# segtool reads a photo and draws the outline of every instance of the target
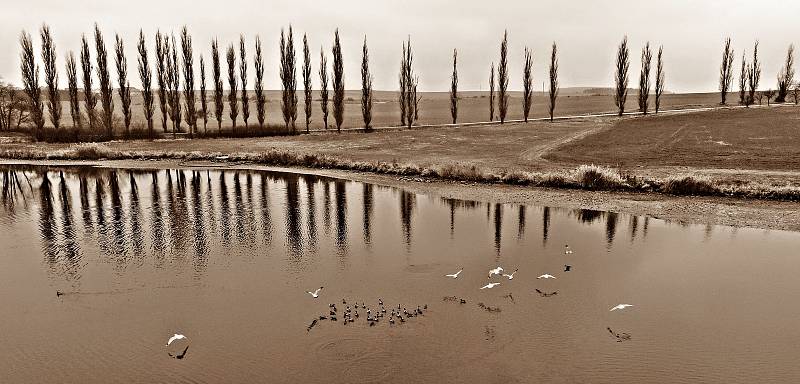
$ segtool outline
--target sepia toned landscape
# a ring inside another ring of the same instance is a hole
[[[795,75],[792,2],[769,4],[595,2],[578,1],[549,5],[511,1],[496,7],[468,0],[457,15],[445,2],[387,4],[348,0],[338,4],[235,0],[221,8],[202,0],[191,10],[176,3],[86,4],[80,13],[57,1],[3,6],[0,69],[0,271],[3,335],[0,351],[0,383],[278,382],[597,383],[794,383],[800,376],[793,359],[798,337],[795,271],[800,265],[795,249],[800,242],[800,82]],[[756,20],[769,28],[748,28]]]

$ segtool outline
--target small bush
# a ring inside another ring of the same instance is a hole
[[[713,185],[712,181],[707,178],[699,176],[682,176],[680,177],[673,177],[666,180],[662,188],[662,192],[665,193],[675,195],[686,195],[690,196],[699,195],[717,195],[721,194],[720,189]]]
[[[102,145],[94,143],[81,143],[73,146],[67,154],[66,158],[77,159],[96,160],[108,157],[109,152],[108,148]]]
[[[574,172],[574,177],[577,182],[582,188],[590,190],[613,190],[626,189],[630,187],[616,170],[604,167],[592,165],[580,165]]]

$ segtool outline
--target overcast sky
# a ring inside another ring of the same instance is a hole
[[[759,52],[763,64],[762,87],[773,87],[788,46],[800,33],[800,0],[753,1],[749,0],[570,0],[558,1],[518,0],[337,0],[333,1],[305,0],[30,0],[25,1],[3,1],[0,11],[0,74],[4,80],[19,84],[19,36],[22,29],[31,32],[38,47],[38,29],[44,21],[50,25],[57,44],[59,67],[63,68],[65,52],[78,49],[81,33],[92,33],[93,22],[98,22],[109,43],[118,32],[126,43],[133,85],[137,86],[135,46],[139,28],[143,29],[151,49],[155,30],[178,32],[186,24],[193,36],[196,54],[209,55],[211,37],[218,37],[222,46],[238,40],[239,33],[244,34],[252,51],[253,37],[260,35],[265,46],[267,88],[279,89],[277,70],[278,44],[281,27],[292,23],[298,43],[306,32],[313,52],[314,73],[317,69],[320,48],[325,49],[329,57],[335,27],[340,29],[345,61],[345,80],[348,90],[360,87],[359,65],[363,38],[367,36],[375,89],[396,90],[402,40],[411,35],[421,91],[443,91],[448,90],[453,47],[459,50],[460,89],[483,90],[487,89],[489,66],[499,60],[499,43],[505,28],[509,34],[510,89],[520,89],[523,48],[528,45],[534,51],[534,82],[540,90],[546,71],[550,45],[554,40],[559,46],[561,86],[610,86],[613,82],[611,71],[616,47],[624,35],[628,35],[632,50],[631,85],[635,84],[638,74],[640,49],[646,41],[664,48],[667,90],[679,92],[715,91],[723,41],[726,36],[732,37],[736,56],[737,75],[742,53],[752,54],[752,44],[757,38],[761,42]],[[65,85],[63,70],[60,82]]]

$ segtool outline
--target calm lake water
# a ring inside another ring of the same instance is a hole
[[[800,341],[800,233],[691,225],[614,213],[443,199],[380,186],[316,176],[272,172],[201,169],[142,170],[1,165],[0,250],[0,383],[61,383],[434,382],[438,383],[579,382],[608,383],[677,382],[798,382]],[[344,325],[340,318],[347,305],[365,302],[375,314],[380,297],[387,308],[429,306],[423,315],[390,325],[386,318],[369,327],[364,308],[358,321]],[[191,345],[183,361],[168,357],[164,342],[175,332],[188,335]],[[330,303],[338,303],[339,322],[324,320],[308,331],[312,318],[328,314]],[[487,278],[488,270],[500,265],[508,272],[519,269],[512,280],[502,277]],[[630,340],[619,342],[606,329],[631,334]],[[318,300],[305,292],[324,285]],[[619,303],[635,304],[626,310],[608,311]],[[496,288],[480,290],[489,281],[502,282]],[[456,280],[443,275],[465,269]],[[535,290],[558,294],[542,298]],[[446,298],[452,296],[466,300],[466,305]],[[557,279],[536,279],[547,272]],[[575,252],[565,255],[565,243]]]

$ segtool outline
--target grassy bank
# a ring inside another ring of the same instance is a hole
[[[112,149],[103,144],[83,143],[52,151],[43,151],[27,148],[13,148],[0,151],[0,158],[23,160],[156,160],[163,159],[197,161],[202,160],[213,161],[246,162],[269,166],[283,166],[333,169],[465,182],[601,191],[615,191],[649,193],[659,193],[683,196],[713,196],[773,200],[800,201],[800,188],[792,186],[779,187],[754,183],[743,185],[725,185],[703,176],[693,175],[674,176],[662,179],[650,177],[628,175],[613,168],[593,165],[580,165],[573,169],[544,172],[510,171],[497,173],[472,165],[452,164],[424,166],[408,162],[362,161],[348,159],[343,157],[321,154],[305,154],[275,149],[254,153],[240,153],[229,155],[218,152],[188,151],[136,150],[128,151]]]

